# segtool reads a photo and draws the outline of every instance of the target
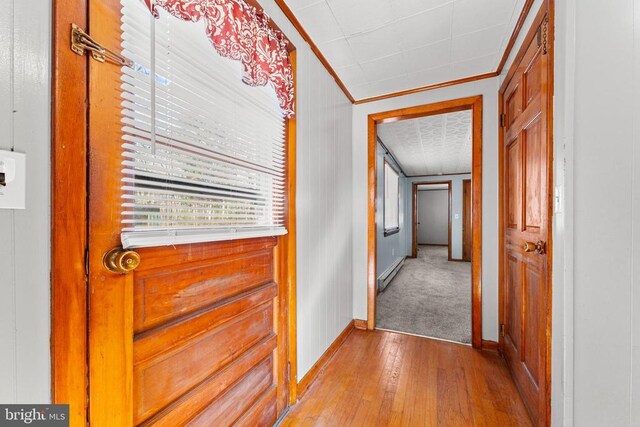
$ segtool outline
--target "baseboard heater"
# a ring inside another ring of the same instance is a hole
[[[387,269],[378,277],[377,282],[378,292],[382,292],[395,276],[403,266],[405,262],[405,257],[399,258]]]

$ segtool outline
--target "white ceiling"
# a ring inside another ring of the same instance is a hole
[[[311,38],[356,100],[414,88],[495,71],[526,0],[285,0]]]
[[[407,176],[416,176],[446,174],[470,173],[472,164],[472,116],[470,110],[424,117],[377,125],[377,135],[398,162]]]

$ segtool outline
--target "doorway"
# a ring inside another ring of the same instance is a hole
[[[451,213],[452,205],[452,181],[423,182],[413,182],[412,187],[412,246],[411,257],[416,259],[419,245],[428,246],[447,247],[447,259],[451,262],[452,226]]]
[[[369,194],[368,219],[368,305],[367,328],[373,331],[377,326],[376,319],[378,286],[377,249],[380,237],[377,232],[376,213],[376,200],[379,196],[380,186],[377,174],[378,126],[390,123],[456,112],[469,111],[471,115],[471,123],[472,127],[470,140],[471,148],[471,186],[472,240],[477,243],[472,246],[470,275],[471,315],[471,345],[477,349],[482,349],[481,274],[482,255],[481,251],[482,197],[482,96],[475,96],[409,108],[372,114],[368,116],[369,154],[368,158]],[[407,236],[407,255],[413,255],[412,237]],[[446,181],[446,176],[436,174],[430,181]],[[460,245],[460,254],[456,257],[462,259],[462,245]],[[407,189],[404,193],[411,198],[411,192]],[[412,215],[407,215],[407,221],[412,221]],[[447,247],[445,257],[447,261],[449,256]],[[405,203],[406,208],[410,209],[411,203]],[[459,193],[462,197],[462,188]]]

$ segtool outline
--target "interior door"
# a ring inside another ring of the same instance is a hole
[[[471,262],[472,246],[472,230],[471,207],[471,180],[466,178],[463,182],[463,254],[463,261]]]
[[[136,253],[120,251],[121,210],[121,69],[117,65],[89,60],[89,196],[88,254],[89,296],[89,418],[92,426],[167,425],[272,425],[286,406],[287,398],[286,361],[284,355],[286,325],[279,307],[287,290],[278,278],[282,271],[278,248],[279,239],[273,237],[137,249],[140,267],[126,274],[110,272],[104,264],[131,269],[138,263]],[[89,0],[89,28],[92,38],[118,51],[121,41],[121,8],[119,0]],[[115,248],[111,258],[104,255]]]
[[[551,152],[549,132],[549,57],[545,43],[546,31],[544,22],[529,44],[524,44],[520,61],[514,64],[515,70],[503,94],[504,127],[503,166],[504,175],[503,196],[503,249],[503,352],[520,392],[533,420],[536,425],[547,425],[548,381],[548,343],[550,330],[549,307],[550,220],[549,203]]]

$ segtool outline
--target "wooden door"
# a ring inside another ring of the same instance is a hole
[[[160,425],[164,426],[195,425],[272,425],[287,403],[286,357],[286,314],[281,306],[288,293],[282,281],[284,266],[278,238],[274,237],[139,249],[140,267],[128,274],[111,274],[103,264],[103,255],[111,249],[120,246],[121,162],[121,129],[120,66],[89,60],[89,185],[88,262],[89,284],[89,418],[92,426]],[[116,0],[90,0],[89,5],[89,26],[92,37],[104,45],[117,48],[120,44],[120,2]]]
[[[472,246],[472,231],[471,208],[471,180],[466,178],[463,182],[463,257],[463,261],[471,262]]]
[[[550,331],[550,201],[551,163],[549,84],[549,56],[546,44],[546,25],[543,20],[534,36],[528,38],[514,64],[510,79],[505,82],[502,106],[504,117],[502,157],[503,171],[503,269],[503,353],[534,423],[538,425],[547,425],[549,395],[548,366]]]

